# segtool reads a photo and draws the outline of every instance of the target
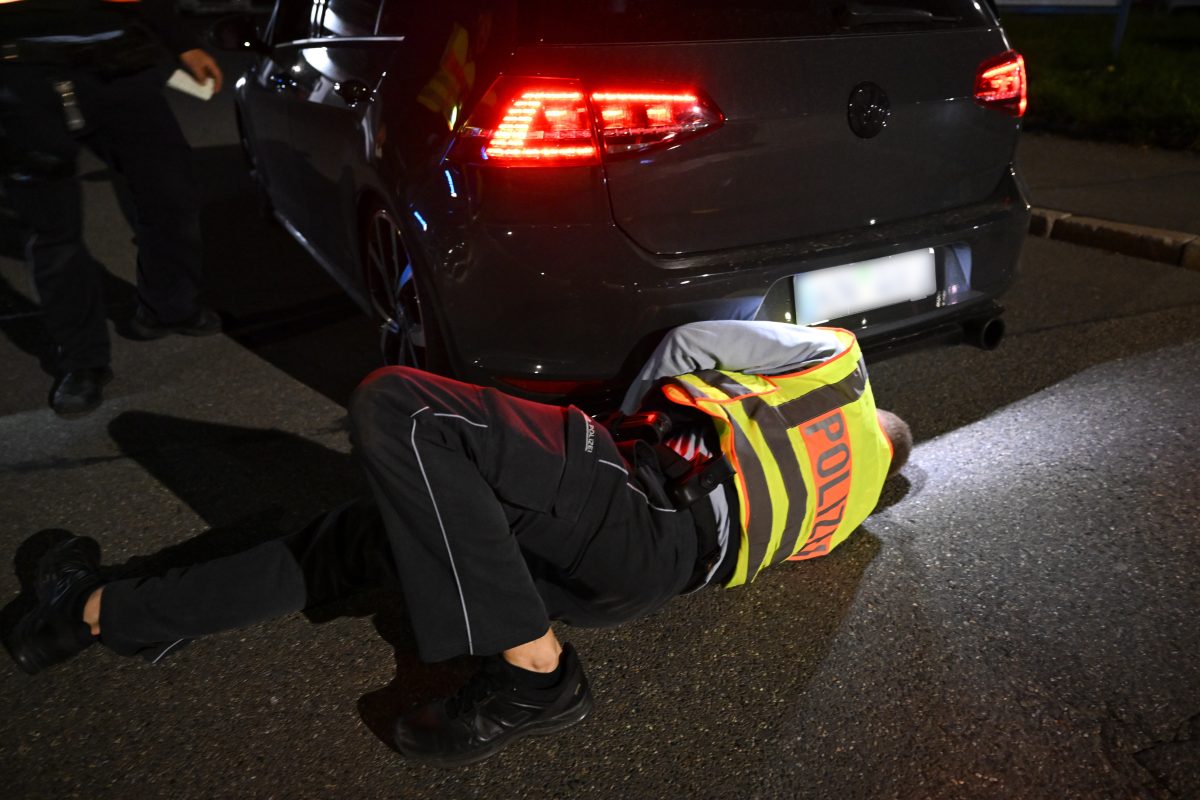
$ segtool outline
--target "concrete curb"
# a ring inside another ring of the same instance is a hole
[[[1033,208],[1029,232],[1033,236],[1056,239],[1081,245],[1100,248],[1140,258],[1200,271],[1200,235],[1124,223],[1043,208]]]

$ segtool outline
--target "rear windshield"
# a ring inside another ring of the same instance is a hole
[[[522,0],[522,36],[528,43],[559,44],[627,43],[758,39],[842,35],[986,26],[990,20],[974,0],[873,0],[864,3],[853,0],[734,0],[574,0]]]

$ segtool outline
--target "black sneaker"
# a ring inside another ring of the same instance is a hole
[[[581,721],[591,710],[593,701],[581,663],[571,645],[565,643],[561,657],[566,663],[563,678],[555,689],[533,693],[517,688],[506,674],[498,657],[485,662],[484,667],[452,698],[436,701],[399,720],[394,729],[395,744],[402,755],[411,760],[442,767],[462,766],[482,760],[520,737],[553,733]]]
[[[97,574],[100,550],[96,540],[84,537],[73,537],[50,549],[39,561],[36,579],[37,606],[20,620],[15,627],[9,643],[12,657],[25,672],[33,674],[76,655],[95,641],[89,626],[81,619],[82,606],[91,592],[102,584]]]
[[[49,403],[54,412],[65,419],[84,415],[96,409],[102,403],[102,387],[112,380],[114,372],[108,367],[78,369],[67,372],[58,379],[52,388]]]
[[[129,322],[129,330],[137,339],[148,340],[160,339],[172,334],[191,336],[206,336],[218,334],[222,329],[221,319],[215,311],[201,307],[191,316],[184,320],[173,323],[166,323],[159,320],[143,308],[140,305]]]

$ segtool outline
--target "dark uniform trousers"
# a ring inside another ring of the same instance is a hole
[[[106,81],[87,70],[63,66],[14,63],[0,65],[0,121],[11,157],[32,152],[64,162],[68,171],[56,177],[11,177],[4,182],[8,202],[34,232],[26,249],[49,337],[59,350],[59,372],[108,365],[110,351],[102,289],[103,270],[84,245],[81,185],[73,170],[80,144],[87,146],[127,180],[135,211],[134,227],[138,252],[137,278],[139,303],[162,322],[178,322],[196,313],[201,274],[199,200],[189,146],[163,95],[163,75],[156,68]],[[70,80],[86,127],[75,133],[68,130],[61,100],[52,83]]]
[[[580,411],[519,400],[499,392],[400,367],[377,370],[360,386],[351,402],[352,437],[367,472],[375,502],[346,505],[321,517],[297,533],[232,556],[146,578],[118,581],[104,588],[101,623],[104,644],[124,654],[161,652],[177,641],[250,624],[374,587],[400,587],[422,658],[431,662],[463,654],[493,654],[543,636],[553,618],[584,627],[613,625],[653,613],[688,586],[697,562],[697,535],[691,512],[671,509],[664,499],[657,464],[626,464],[608,433]]]

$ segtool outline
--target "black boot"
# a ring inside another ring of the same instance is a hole
[[[189,318],[175,322],[167,323],[158,319],[143,307],[139,306],[128,323],[130,332],[135,339],[150,340],[158,339],[174,334],[197,337],[214,335],[222,332],[222,322],[218,314],[213,310],[203,307],[198,308]]]
[[[87,624],[82,621],[83,607],[91,593],[102,584],[97,574],[100,550],[95,540],[84,537],[73,537],[50,549],[39,561],[36,580],[37,606],[17,623],[9,643],[12,657],[25,672],[33,674],[76,655],[95,641]]]
[[[400,753],[411,760],[443,767],[461,766],[484,759],[511,742],[526,735],[548,734],[568,727],[582,720],[592,709],[592,696],[580,661],[571,644],[564,644],[560,664],[561,679],[549,689],[530,689],[520,686],[512,679],[510,669],[499,657],[488,659],[481,670],[454,697],[429,704],[396,723],[394,733],[396,746]]]
[[[112,380],[113,374],[111,369],[107,367],[74,369],[62,375],[52,388],[49,406],[60,416],[69,418],[86,414],[97,408],[102,403],[102,387]]]

